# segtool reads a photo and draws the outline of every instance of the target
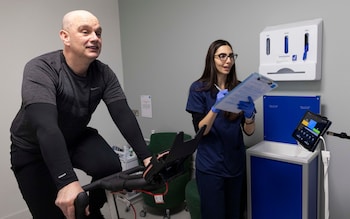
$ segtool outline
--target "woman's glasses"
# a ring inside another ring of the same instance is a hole
[[[233,53],[229,54],[221,53],[217,55],[213,55],[219,58],[221,62],[227,61],[227,60],[229,57],[231,61],[236,60],[238,56],[238,54]]]

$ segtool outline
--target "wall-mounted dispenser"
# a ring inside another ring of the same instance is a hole
[[[260,60],[259,73],[260,73],[276,81],[303,81],[320,80],[321,78],[322,37],[322,19],[315,19],[306,21],[267,27],[260,33]]]

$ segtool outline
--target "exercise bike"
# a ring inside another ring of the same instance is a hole
[[[162,187],[177,176],[183,173],[185,170],[183,165],[185,160],[194,153],[205,130],[206,126],[203,126],[196,134],[194,138],[186,141],[184,141],[184,132],[178,132],[170,149],[156,155],[153,155],[149,165],[145,167],[143,166],[138,166],[103,178],[86,185],[82,187],[84,192],[79,193],[75,201],[75,211],[76,219],[86,219],[85,210],[89,203],[89,199],[88,192],[95,189],[104,189],[111,192],[118,192],[123,190],[132,191],[136,190],[149,191],[153,191]]]

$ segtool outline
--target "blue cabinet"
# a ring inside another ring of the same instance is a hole
[[[318,166],[319,159],[318,152],[312,152],[302,151],[306,154],[302,155],[290,156],[278,154],[272,154],[265,153],[259,150],[259,146],[264,147],[263,144],[269,144],[274,143],[268,142],[262,142],[249,150],[247,154],[248,170],[248,212],[249,218],[254,219],[318,219],[318,192],[319,188],[318,181]],[[288,145],[278,145],[278,142],[275,147],[283,147]],[[306,150],[301,148],[295,150]]]
[[[253,146],[247,149],[248,214],[248,219],[317,219],[319,214],[319,168],[320,164],[319,160],[319,149],[312,152],[308,151],[297,144],[296,140],[292,138],[292,133],[307,109],[315,113],[320,113],[320,96],[263,96],[263,102],[264,136],[264,140]]]

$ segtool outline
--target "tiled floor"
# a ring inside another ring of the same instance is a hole
[[[128,209],[128,205],[126,202],[119,199],[116,199],[116,201],[118,208],[119,217],[113,218],[111,216],[110,210],[108,205],[106,204],[103,209],[103,213],[106,219],[159,219],[163,219],[165,215],[158,215],[152,214],[149,212],[146,213],[146,215],[141,216],[140,213],[143,209],[143,201],[141,196],[139,196],[131,201],[131,205]],[[185,210],[182,211],[178,213],[170,215],[170,219],[191,219],[189,212]]]

